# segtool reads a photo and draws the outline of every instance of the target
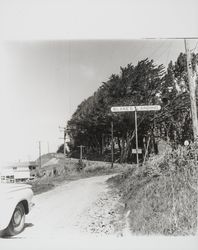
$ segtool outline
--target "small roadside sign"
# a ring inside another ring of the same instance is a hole
[[[142,149],[140,147],[138,150],[134,149],[132,149],[132,154],[137,154],[135,153],[142,154]]]

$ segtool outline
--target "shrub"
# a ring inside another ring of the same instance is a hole
[[[123,201],[126,203],[126,207],[131,211],[129,218],[130,227],[132,232],[136,234],[153,234],[180,235],[195,234],[197,227],[197,184],[198,174],[197,161],[198,151],[195,145],[191,144],[188,148],[184,147],[180,147],[176,150],[167,152],[161,156],[155,156],[149,159],[143,166],[135,167],[127,172],[127,173],[113,179],[114,183],[119,186]]]
[[[100,165],[94,164],[91,165],[86,167],[84,170],[85,173],[93,173],[91,174],[96,173],[103,172],[108,170],[109,166]]]
[[[79,160],[75,165],[76,166],[76,170],[79,172],[85,168],[86,166],[85,162]]]

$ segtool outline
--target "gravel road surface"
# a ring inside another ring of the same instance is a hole
[[[45,193],[39,194],[34,197],[35,206],[26,218],[26,228],[19,236],[26,239],[38,238],[42,238],[46,237],[51,239],[53,238],[62,237],[70,235],[86,234],[109,235],[121,234],[120,229],[124,226],[120,224],[121,218],[120,219],[119,208],[121,206],[118,195],[108,188],[106,181],[111,176],[107,176],[100,176],[82,179],[62,184],[54,189]]]

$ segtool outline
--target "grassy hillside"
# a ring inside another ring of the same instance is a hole
[[[61,154],[49,154],[41,157],[46,162],[42,164],[42,168],[39,169],[39,173],[36,179],[30,182],[33,188],[34,194],[38,194],[49,190],[53,188],[61,183],[65,181],[69,181],[93,176],[111,174],[118,173],[131,167],[131,165],[126,164],[120,165],[122,164],[114,164],[114,168],[111,168],[111,163],[105,162],[93,161],[83,160],[83,165],[79,164],[79,160],[71,158],[66,158]]]
[[[194,234],[197,230],[197,187],[198,171],[196,158],[198,155],[197,151],[192,144],[192,148],[179,148],[178,150],[166,152],[162,155],[153,157],[148,160],[144,166],[135,167],[121,175],[115,177],[110,180],[118,188],[126,207],[126,211],[131,210],[128,218],[130,229],[134,234],[152,234],[175,235],[185,235]]]
[[[54,153],[46,153],[48,154],[43,154],[41,157],[42,166],[44,164],[53,158],[54,158],[56,154]],[[35,161],[40,162],[40,157]]]

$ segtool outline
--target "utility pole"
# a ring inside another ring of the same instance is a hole
[[[41,141],[37,142],[39,143],[39,161],[40,169],[42,164],[41,153]]]
[[[83,148],[86,146],[81,145],[77,147],[81,148],[80,149],[80,163],[82,163],[83,155]]]
[[[48,155],[50,151],[49,142],[47,142],[48,151]]]
[[[66,144],[65,146],[66,142],[66,128],[64,128],[64,156],[66,156]]]
[[[139,161],[138,150],[138,137],[137,122],[137,109],[135,106],[135,128],[136,142],[136,155],[137,167],[139,165]]]
[[[113,126],[113,121],[111,121],[111,166],[113,169],[114,159],[114,141]]]
[[[198,123],[197,112],[196,95],[196,73],[193,72],[192,63],[191,52],[189,48],[188,41],[185,39],[184,38],[185,47],[187,58],[187,69],[188,79],[190,94],[191,112],[192,116],[193,134],[194,138],[194,142],[197,142],[198,140]]]
[[[59,129],[61,133],[62,131],[64,133],[64,137],[63,138],[59,138],[59,139],[63,139],[64,141],[64,145],[63,143],[64,149],[64,156],[66,156],[66,135],[67,131],[66,127],[60,127],[59,125]]]
[[[104,150],[104,134],[102,132],[102,149],[101,152],[103,156]]]

